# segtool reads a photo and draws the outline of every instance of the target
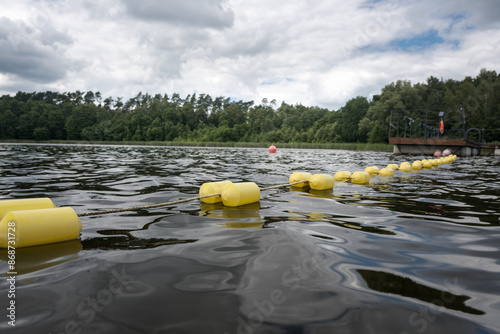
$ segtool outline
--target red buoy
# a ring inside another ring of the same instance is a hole
[[[272,144],[269,148],[269,153],[276,153],[276,147]]]

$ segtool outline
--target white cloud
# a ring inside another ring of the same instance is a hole
[[[140,92],[170,94],[177,92],[184,96],[195,92],[259,102],[264,98],[337,109],[356,96],[378,94],[383,86],[397,80],[425,81],[430,75],[460,80],[467,76],[475,76],[481,68],[500,71],[499,51],[500,10],[495,0],[468,1],[464,0],[422,1],[317,1],[313,3],[302,1],[181,0],[136,2],[129,0],[78,1],[66,2],[21,0],[4,4],[0,16],[0,42],[3,54],[0,58],[0,91],[10,93],[22,90],[99,91],[105,96],[130,98]],[[423,44],[412,49],[405,46],[410,42]],[[423,36],[433,36],[435,41],[423,40]]]

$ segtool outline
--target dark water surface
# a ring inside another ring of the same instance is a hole
[[[0,285],[0,330],[16,333],[400,333],[500,333],[500,157],[475,157],[458,159],[437,169],[405,174],[397,172],[394,178],[375,177],[369,186],[336,182],[333,192],[282,188],[262,192],[260,203],[237,208],[201,204],[198,200],[168,207],[82,218],[82,240],[17,250],[16,327],[8,326],[6,314],[8,284],[4,275]],[[0,199],[50,197],[57,206],[70,206],[78,213],[159,203],[197,196],[202,183],[228,179],[234,182],[251,181],[263,187],[287,183],[289,175],[296,171],[333,174],[340,170],[357,171],[371,165],[383,167],[392,162],[399,163],[408,157],[395,157],[387,153],[280,149],[273,156],[265,149],[197,148],[44,145],[0,145]],[[4,274],[8,271],[6,250],[1,251],[0,271]]]

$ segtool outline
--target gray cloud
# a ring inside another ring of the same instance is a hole
[[[154,20],[168,23],[181,24],[191,26],[204,27],[220,29],[229,27],[233,24],[234,18],[234,14],[232,10],[223,7],[223,3],[219,0],[201,0],[203,1],[171,0],[167,1],[161,0],[139,1],[131,0],[123,0],[129,14],[134,17],[144,20]]]
[[[440,0],[438,8],[445,15],[458,15],[462,16],[469,26],[480,29],[500,28],[500,8],[498,0],[479,0],[475,1],[463,0],[446,0],[442,2]],[[429,6],[435,5],[435,1],[430,1],[426,4]]]
[[[499,71],[500,46],[500,6],[496,6],[497,0],[425,0],[419,1],[387,0],[315,1],[313,5],[306,1],[272,0],[272,7],[267,0],[238,1],[220,0],[154,0],[143,2],[128,0],[111,0],[66,2],[49,0],[19,0],[3,5],[0,23],[0,88],[8,93],[28,89],[72,91],[97,90],[106,96],[130,98],[140,92],[189,95],[195,92],[258,102],[265,98],[337,109],[356,96],[378,94],[383,86],[399,79],[423,82],[430,76],[457,79],[476,75],[481,68]],[[420,40],[421,45],[415,48],[410,44]]]
[[[0,17],[0,51],[0,73],[4,73],[41,83],[48,83],[63,78],[66,72],[64,66],[66,62],[59,47],[61,45],[67,45],[72,42],[71,38],[67,35],[57,31],[50,25],[46,25],[44,30],[40,30],[38,27],[27,24],[21,21],[14,21],[5,17]]]

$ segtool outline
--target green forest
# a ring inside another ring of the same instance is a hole
[[[150,95],[142,92],[126,101],[121,98],[103,97],[100,92],[19,92],[13,96],[4,94],[0,99],[0,140],[42,141],[57,140],[71,140],[100,142],[142,141],[284,143],[383,143],[388,141],[390,123],[390,136],[422,136],[425,124],[437,128],[439,122],[438,113],[444,111],[445,135],[463,137],[463,129],[473,127],[483,130],[486,142],[500,142],[500,75],[493,71],[482,69],[476,77],[466,77],[461,81],[430,77],[425,82],[413,84],[405,79],[385,85],[371,100],[363,96],[354,97],[338,110],[330,110],[316,106],[292,105],[285,102],[278,105],[275,100],[264,99],[258,104],[253,101],[236,101],[228,97],[212,97],[206,94],[195,94],[182,97],[178,93]],[[465,115],[465,125],[462,119],[462,109]]]

